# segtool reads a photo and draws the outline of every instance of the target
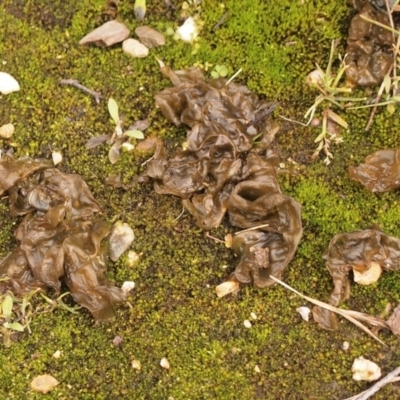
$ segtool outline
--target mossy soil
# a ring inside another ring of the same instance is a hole
[[[108,162],[106,144],[88,152],[84,145],[90,137],[109,133],[112,128],[106,105],[106,98],[114,96],[128,123],[149,117],[150,125],[145,136],[161,137],[172,149],[184,140],[185,131],[168,123],[155,106],[154,94],[171,84],[159,73],[156,56],[175,69],[206,63],[227,65],[230,75],[242,67],[242,72],[236,79],[264,98],[282,102],[276,113],[300,121],[316,95],[304,83],[305,76],[318,64],[326,65],[332,38],[339,38],[339,51],[343,53],[346,34],[353,11],[339,0],[225,1],[203,1],[201,14],[204,24],[197,53],[192,55],[193,46],[168,38],[166,46],[152,50],[148,58],[134,60],[125,55],[118,44],[108,49],[78,46],[79,39],[106,20],[104,0],[38,1],[0,0],[0,40],[1,70],[11,73],[20,83],[22,91],[0,98],[0,124],[11,122],[17,127],[12,139],[1,142],[2,149],[14,148],[16,156],[49,158],[53,150],[61,151],[64,158],[59,168],[64,172],[81,174],[104,209],[103,217],[111,222],[119,218],[130,224],[137,235],[132,249],[142,254],[137,266],[129,267],[125,257],[108,265],[108,277],[119,285],[126,280],[136,281],[136,287],[129,299],[132,307],[120,306],[114,322],[97,325],[85,309],[75,316],[61,310],[37,316],[31,324],[32,334],[22,333],[12,348],[0,348],[0,399],[34,399],[44,397],[29,390],[29,382],[37,375],[50,373],[61,383],[45,398],[54,399],[274,399],[301,400],[344,399],[367,388],[370,384],[354,382],[350,376],[353,359],[362,355],[378,363],[385,374],[397,367],[400,357],[398,338],[386,332],[379,335],[388,346],[384,347],[346,321],[341,321],[339,332],[328,332],[302,320],[295,310],[306,302],[279,286],[264,290],[244,286],[238,295],[217,299],[214,288],[235,268],[236,259],[230,250],[206,238],[187,212],[177,219],[182,210],[180,199],[155,194],[151,183],[135,183],[146,157],[126,152],[114,166]],[[400,236],[398,192],[373,195],[348,179],[347,166],[358,164],[371,151],[397,146],[400,138],[398,114],[390,115],[379,109],[370,132],[364,131],[369,111],[351,111],[345,117],[350,126],[342,144],[332,146],[335,158],[330,166],[311,161],[318,129],[280,121],[282,128],[274,144],[285,164],[296,172],[280,176],[282,189],[303,205],[304,234],[296,255],[284,274],[285,281],[307,295],[327,301],[333,286],[321,256],[334,234],[368,227],[376,223],[388,234]],[[377,284],[367,287],[353,286],[351,298],[345,307],[377,315],[390,303],[396,305],[400,300],[400,277],[394,273],[385,273]],[[176,11],[165,8],[163,1],[148,1],[145,23],[163,32],[178,25],[181,3],[173,1]],[[2,227],[0,235],[0,257],[16,245],[12,232],[19,221],[9,217],[7,199],[0,203]],[[99,105],[88,95],[74,88],[58,84],[62,78],[74,78],[105,97]],[[120,1],[119,16],[133,31],[139,24],[134,17],[133,1]],[[398,384],[391,384],[374,396],[374,400],[398,399]],[[108,187],[104,182],[110,173],[119,174],[127,189]],[[226,221],[212,235],[222,238],[231,230]],[[226,11],[229,15],[218,31],[211,30]],[[165,371],[159,364],[162,357],[167,357],[172,367]],[[140,360],[142,367],[139,372],[131,368],[132,359]],[[124,339],[118,348],[111,343],[116,334]],[[253,320],[249,330],[242,324],[245,319]],[[341,350],[344,340],[350,343],[349,351]],[[56,350],[62,351],[59,360],[51,356]]]

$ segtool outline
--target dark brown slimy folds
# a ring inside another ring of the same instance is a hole
[[[323,257],[326,261],[326,265],[330,273],[334,283],[334,289],[330,297],[330,303],[334,306],[338,306],[340,302],[350,298],[350,289],[349,274],[352,270],[354,279],[363,284],[362,279],[371,279],[373,283],[379,278],[380,270],[392,271],[396,271],[400,269],[400,239],[390,236],[379,230],[375,229],[369,229],[365,230],[338,234],[331,241],[328,248]],[[312,309],[314,319],[321,328],[329,330],[337,330],[338,327],[336,315],[330,311],[317,306]],[[394,326],[398,321],[393,317],[391,322]],[[396,328],[391,330],[396,334],[397,325]],[[367,322],[371,323],[371,317],[369,317]],[[379,319],[385,327],[384,321]]]
[[[346,52],[347,54],[345,61],[348,66],[346,73],[348,82],[355,86],[372,86],[380,83],[393,65],[394,58],[393,54],[394,38],[393,34],[388,29],[384,29],[377,25],[362,18],[362,15],[381,24],[390,26],[389,20],[386,9],[385,2],[380,2],[364,0],[351,2],[358,12],[352,19],[348,35]]]
[[[166,89],[156,95],[156,101],[165,117],[177,125],[185,125],[191,128],[187,134],[186,149],[179,149],[173,158],[168,158],[163,145],[158,144],[154,157],[148,164],[146,175],[154,179],[156,193],[171,194],[182,197],[184,207],[193,215],[199,227],[208,230],[219,226],[225,214],[228,213],[231,225],[247,230],[234,235],[232,248],[240,259],[239,264],[230,278],[243,283],[251,283],[260,288],[275,284],[268,276],[273,275],[280,278],[283,271],[293,257],[302,234],[301,207],[294,199],[282,194],[276,178],[277,157],[268,149],[278,129],[276,124],[267,117],[274,106],[260,101],[248,88],[231,83],[227,84],[225,79],[216,79],[206,82],[200,70],[196,68],[176,72],[163,65],[161,71],[170,78],[174,86]]]
[[[12,215],[25,215],[15,232],[15,237],[19,243],[18,247],[0,261],[0,277],[8,277],[12,279],[3,283],[4,288],[9,288],[17,295],[23,295],[37,288],[44,290],[50,288],[58,292],[62,281],[66,283],[75,301],[90,310],[96,320],[108,320],[114,315],[113,306],[125,300],[121,290],[109,284],[104,276],[106,256],[105,250],[101,243],[102,239],[110,233],[107,223],[94,218],[94,214],[100,211],[100,207],[93,197],[87,185],[79,175],[62,173],[56,169],[48,168],[45,163],[28,159],[15,160],[7,157],[0,160],[0,194],[7,193],[10,203],[10,211]]]
[[[373,153],[366,157],[365,163],[357,167],[349,167],[349,172],[350,178],[361,183],[371,192],[382,192],[395,189],[400,186],[400,148],[393,149],[381,150]]]
[[[327,250],[324,255],[324,259],[327,260],[326,265],[334,281],[334,290],[330,298],[330,303],[336,307],[341,301],[350,297],[350,285],[348,275],[351,270],[364,274],[375,264],[379,264],[382,270],[392,271],[396,271],[400,269],[400,239],[390,236],[379,230],[373,229],[367,229],[367,230],[338,234],[331,241]]]

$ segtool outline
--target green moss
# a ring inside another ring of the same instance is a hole
[[[214,287],[224,281],[238,262],[231,251],[207,238],[186,212],[176,220],[182,210],[180,199],[155,194],[151,183],[135,184],[125,190],[104,186],[109,173],[119,174],[124,185],[132,183],[143,169],[145,158],[125,152],[114,166],[108,162],[106,144],[89,151],[83,147],[90,137],[110,133],[113,128],[105,101],[98,104],[88,95],[75,88],[58,84],[62,78],[74,78],[106,97],[114,96],[128,124],[149,117],[150,125],[145,135],[163,137],[171,150],[183,140],[186,131],[169,124],[154,105],[154,94],[171,84],[159,72],[156,56],[176,69],[199,63],[225,64],[231,74],[243,67],[236,81],[247,85],[258,94],[283,101],[278,113],[300,121],[316,95],[304,85],[304,78],[316,63],[326,66],[331,40],[338,37],[342,54],[351,10],[343,2],[323,0],[309,2],[203,1],[201,18],[204,22],[198,54],[192,54],[193,46],[167,37],[167,46],[152,49],[147,59],[131,59],[122,52],[118,44],[109,49],[77,46],[79,39],[107,19],[102,13],[105,0],[60,2],[4,0],[0,6],[0,49],[3,63],[1,69],[14,75],[21,84],[21,92],[1,97],[0,123],[14,122],[16,129],[12,142],[16,155],[49,158],[53,149],[63,153],[62,171],[82,175],[103,207],[102,217],[110,222],[121,219],[133,226],[136,238],[131,248],[142,256],[135,267],[128,267],[125,256],[108,268],[108,276],[119,285],[126,280],[134,280],[137,284],[129,300],[132,307],[120,306],[114,322],[97,326],[84,309],[77,316],[61,311],[37,316],[32,323],[32,335],[23,332],[12,348],[0,350],[0,398],[37,399],[44,397],[29,390],[29,383],[37,374],[52,373],[61,384],[47,395],[48,399],[215,399],[298,399],[304,392],[312,400],[348,397],[365,389],[367,385],[352,381],[350,371],[353,358],[363,355],[380,363],[385,373],[396,367],[399,354],[394,336],[384,333],[380,335],[390,348],[382,347],[349,323],[343,321],[339,332],[327,332],[301,320],[295,309],[306,303],[280,287],[263,290],[245,287],[236,295],[217,300]],[[370,151],[398,145],[400,132],[398,118],[379,110],[369,134],[364,131],[369,111],[347,111],[346,119],[352,128],[344,135],[344,143],[333,147],[335,158],[331,166],[307,163],[314,150],[317,128],[282,123],[282,129],[276,141],[283,160],[290,158],[297,161],[297,176],[280,176],[283,190],[303,205],[304,234],[295,258],[284,273],[285,281],[307,294],[327,301],[333,284],[321,257],[333,235],[378,224],[389,234],[400,235],[397,219],[399,203],[395,193],[373,195],[347,178],[347,166],[359,164]],[[395,305],[399,300],[399,286],[396,273],[384,273],[377,286],[352,288],[352,299],[344,306],[367,312],[380,313],[389,301]],[[148,1],[146,23],[162,31],[179,25],[179,3],[176,11],[166,12],[162,2]],[[19,220],[10,218],[5,199],[0,205],[0,255],[4,256],[15,244],[12,232]],[[134,19],[133,2],[120,2],[120,18],[133,30],[140,24]],[[378,400],[395,397],[389,385],[374,396]],[[213,235],[221,238],[232,229],[225,222]],[[211,31],[226,10],[229,16],[217,31]],[[172,366],[168,371],[158,366],[162,357],[167,357]],[[137,372],[130,367],[132,359],[140,360],[143,368]],[[116,347],[111,343],[116,334],[123,338],[122,346]],[[344,339],[351,343],[347,353],[340,349]],[[244,319],[252,321],[252,329],[244,328]],[[2,140],[1,147],[8,149],[12,141]],[[62,352],[59,360],[51,357],[57,349]]]

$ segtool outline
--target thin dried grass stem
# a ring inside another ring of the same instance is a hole
[[[348,312],[347,310],[340,309],[331,305],[304,295],[299,292],[287,284],[283,282],[274,276],[270,275],[271,280],[272,279],[281,285],[295,293],[306,300],[318,306],[328,310],[336,313],[342,316],[351,322],[380,343],[387,346],[384,342],[377,337],[371,330],[356,319],[355,318],[355,311]]]
[[[400,378],[396,376],[400,375],[400,366],[393,371],[391,372],[382,379],[376,383],[370,388],[356,395],[349,398],[343,400],[366,400],[368,399],[383,387],[388,384],[391,383],[395,382],[400,381]]]

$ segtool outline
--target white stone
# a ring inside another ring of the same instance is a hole
[[[309,316],[311,312],[310,308],[306,307],[298,307],[296,310],[301,316],[303,319],[304,320],[308,322],[309,320]]]
[[[121,287],[121,289],[124,295],[126,296],[130,293],[129,292],[133,290],[135,286],[135,283],[132,281],[125,281]]]
[[[9,124],[2,125],[0,128],[0,137],[5,139],[9,139],[14,134],[15,130],[15,128],[13,124],[11,123],[7,123]]]
[[[374,381],[380,378],[381,374],[381,369],[377,364],[373,362],[368,360],[361,356],[355,359],[352,366],[353,379],[357,381]]]
[[[37,376],[31,381],[30,386],[32,390],[45,394],[47,393],[60,383],[52,376],[48,374],[43,374],[45,375],[41,375]]]
[[[135,58],[144,58],[148,56],[149,50],[148,48],[137,40],[132,38],[127,38],[122,44],[123,51],[127,54]]]
[[[170,364],[168,360],[166,359],[168,358],[162,358],[160,362],[160,366],[165,369],[169,369],[170,368]]]
[[[60,358],[61,354],[61,352],[62,351],[58,350],[53,354],[53,358],[57,359]]]
[[[185,22],[177,29],[177,33],[180,39],[186,42],[190,43],[194,41],[197,38],[198,34],[198,29],[197,25],[195,21],[192,17],[190,17],[185,20]]]
[[[141,367],[141,362],[139,360],[133,359],[135,360],[132,360],[131,364],[132,368],[138,371],[140,371]]]
[[[251,329],[252,325],[250,321],[248,320],[244,320],[244,323],[243,323],[245,327],[249,329],[250,327]]]
[[[52,154],[52,158],[54,165],[58,165],[57,164],[61,163],[61,162],[63,158],[61,153],[59,152],[53,152]]]
[[[20,88],[19,84],[15,78],[14,78],[9,74],[4,72],[0,72],[0,92],[3,94],[9,94],[20,90]]]
[[[129,251],[128,252],[126,257],[127,261],[127,265],[130,267],[134,267],[137,264],[140,259],[140,255],[135,252],[136,251],[131,250]]]
[[[379,263],[373,262],[372,261],[369,269],[362,273],[353,269],[354,277],[354,281],[359,284],[365,285],[369,285],[374,283],[378,281],[382,272],[382,269]]]

